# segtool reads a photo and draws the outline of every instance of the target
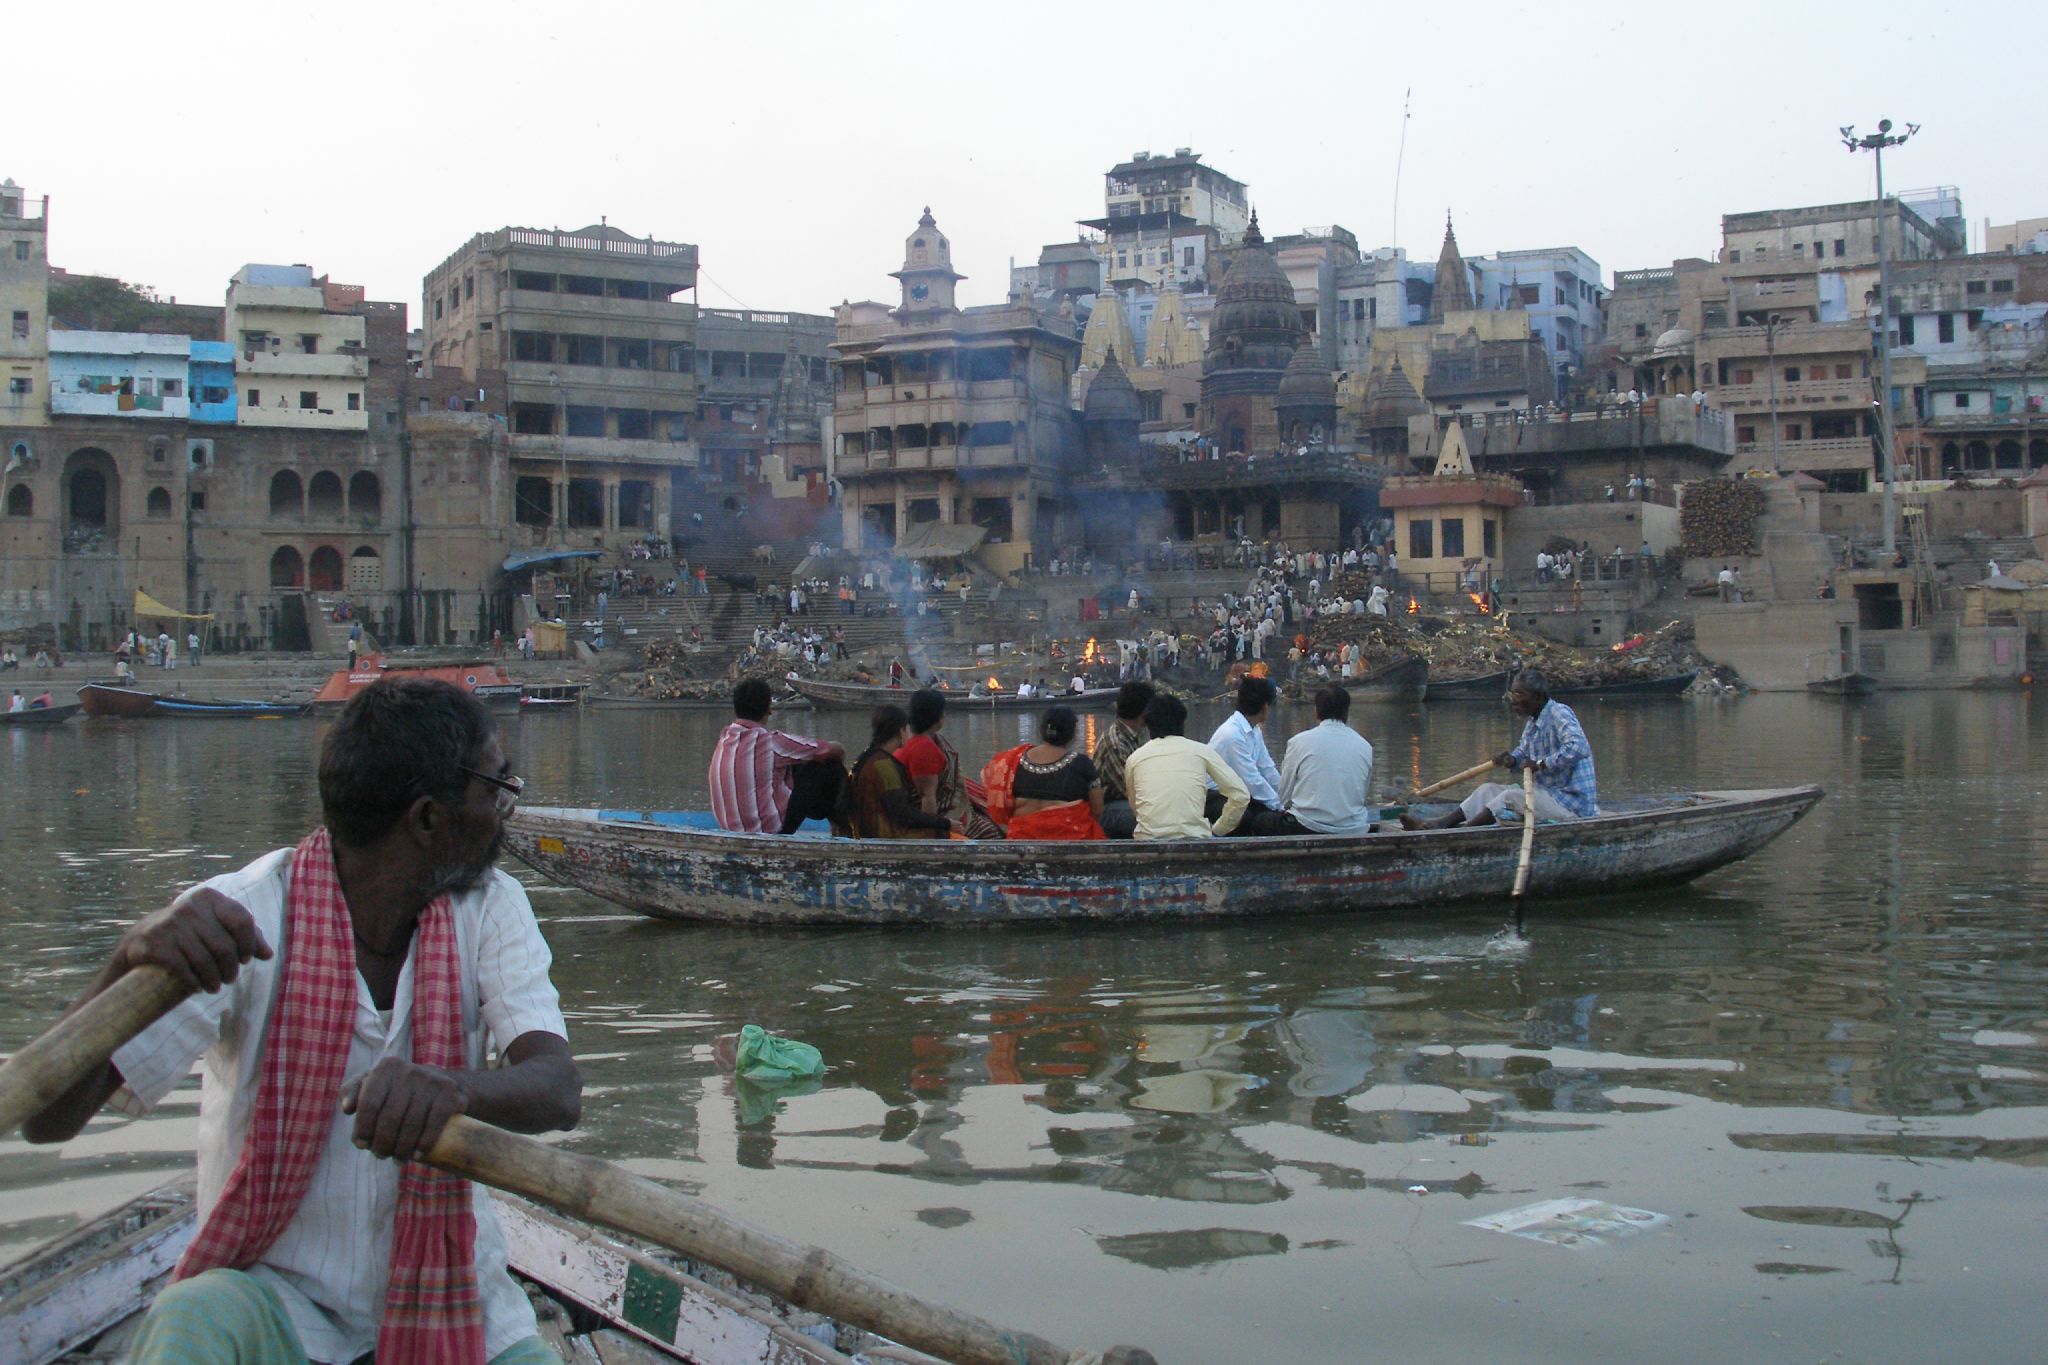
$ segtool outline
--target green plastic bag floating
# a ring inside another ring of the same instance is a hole
[[[735,1075],[759,1083],[817,1079],[823,1076],[825,1068],[819,1049],[808,1044],[771,1035],[757,1025],[748,1024],[741,1031],[735,1059]]]

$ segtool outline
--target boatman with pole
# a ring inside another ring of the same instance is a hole
[[[1527,719],[1522,735],[1516,746],[1493,757],[1494,765],[1516,773],[1526,767],[1534,770],[1534,813],[1539,821],[1559,821],[1588,818],[1599,814],[1594,759],[1581,724],[1572,709],[1550,697],[1548,680],[1538,670],[1526,669],[1516,675],[1507,694],[1511,710]],[[1524,798],[1522,786],[1488,782],[1475,790],[1456,810],[1434,820],[1403,814],[1403,829],[1439,829],[1465,825],[1482,825],[1522,818]]]
[[[507,1249],[485,1188],[418,1162],[457,1114],[519,1133],[569,1129],[579,1119],[581,1084],[549,973],[551,958],[522,887],[493,866],[520,789],[487,710],[467,690],[431,679],[386,679],[365,688],[345,708],[323,743],[318,775],[324,823],[300,842],[196,888],[129,928],[79,1004],[138,968],[157,967],[194,992],[22,1126],[31,1142],[66,1141],[106,1102],[131,1115],[156,1106],[202,1061],[197,1155],[199,1229],[141,1328],[129,1360],[195,1365],[358,1360],[544,1365],[557,1359],[541,1344],[529,1300],[507,1273]]]

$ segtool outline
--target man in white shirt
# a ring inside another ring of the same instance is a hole
[[[1238,826],[1251,797],[1242,780],[1212,748],[1185,738],[1186,706],[1177,698],[1163,692],[1152,699],[1145,712],[1145,726],[1152,738],[1133,752],[1125,764],[1125,776],[1136,821],[1134,838],[1141,840],[1184,839],[1228,835]],[[1209,791],[1211,781],[1219,791]],[[1210,814],[1212,801],[1218,809]]]
[[[1267,748],[1262,730],[1277,692],[1272,682],[1266,678],[1248,677],[1240,682],[1235,709],[1215,730],[1208,744],[1230,767],[1246,786],[1251,803],[1233,833],[1248,836],[1267,836],[1307,832],[1283,807],[1279,791],[1280,774]]]
[[[1289,739],[1282,764],[1279,791],[1284,809],[1308,831],[1321,834],[1359,835],[1372,832],[1377,815],[1369,799],[1374,761],[1372,745],[1347,724],[1352,694],[1340,685],[1321,687],[1314,699],[1318,725]]]
[[[507,1252],[486,1190],[457,1181],[448,1196],[412,1192],[452,1178],[406,1163],[429,1150],[454,1114],[520,1132],[571,1128],[579,1117],[581,1085],[548,972],[551,958],[520,884],[492,867],[520,789],[488,713],[472,694],[444,682],[392,679],[365,689],[346,707],[323,743],[319,774],[324,824],[305,840],[195,889],[130,928],[85,994],[90,999],[135,967],[161,967],[194,993],[22,1127],[30,1142],[67,1141],[106,1101],[134,1115],[157,1105],[203,1060],[198,1132],[200,1232],[130,1348],[136,1364],[218,1359],[353,1362],[381,1345],[399,1354],[426,1318],[431,1330],[474,1342],[494,1365],[547,1361],[526,1296],[506,1273]],[[398,1236],[410,1224],[446,1250],[400,1253],[423,1240]],[[474,1230],[466,1246],[450,1235],[467,1213]],[[253,1123],[258,1108],[282,1110],[276,1126]]]

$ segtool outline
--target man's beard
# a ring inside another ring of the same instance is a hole
[[[505,835],[502,824],[480,857],[474,860],[456,860],[436,870],[429,886],[428,896],[431,900],[444,894],[463,894],[474,890],[481,885],[495,864],[503,849]]]

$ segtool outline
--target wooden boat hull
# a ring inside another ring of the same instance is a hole
[[[945,691],[948,711],[1038,711],[1057,704],[1080,710],[1097,710],[1113,707],[1119,688],[1096,688],[1082,693],[1020,698],[1010,694],[975,697],[963,689]],[[790,678],[787,685],[821,709],[869,709],[888,702],[906,706],[914,687],[897,688]]]
[[[1684,694],[1698,675],[1696,669],[1680,673],[1642,679],[1574,687],[1553,687],[1551,696],[1569,700],[1584,699],[1618,700],[1675,697]]]
[[[305,715],[310,709],[310,703],[298,703],[228,700],[218,701],[197,701],[180,698],[159,697],[153,714],[157,716],[192,719],[274,719]]]
[[[1463,678],[1443,679],[1431,678],[1428,684],[1427,701],[1469,701],[1500,702],[1505,694],[1512,676],[1512,670],[1501,670],[1497,672]]]
[[[1880,686],[1875,678],[1859,673],[1850,673],[1807,683],[1807,691],[1820,695],[1853,696],[1869,695],[1878,691]]]
[[[653,917],[757,924],[976,925],[1068,919],[1191,918],[1413,909],[1506,899],[1514,880],[1521,831],[1512,826],[1382,834],[1156,842],[989,842],[855,840],[732,834],[705,828],[699,815],[534,808],[519,810],[507,825],[508,848],[552,879]],[[1755,852],[1797,821],[1823,795],[1817,786],[1695,794],[1652,807],[1540,827],[1530,874],[1529,893],[1549,897],[1617,892],[1686,881]]]
[[[682,1268],[516,1198],[492,1192],[514,1273],[567,1310],[542,1315],[541,1338],[568,1362],[612,1360],[744,1361],[761,1365],[854,1365],[854,1353],[873,1351],[878,1358],[927,1365],[938,1362],[849,1325],[795,1312],[776,1299],[763,1306],[760,1290],[742,1289],[723,1273],[691,1262]],[[198,1229],[194,1183],[189,1177],[144,1196],[0,1270],[0,1338],[8,1362],[121,1359],[140,1319]],[[837,1345],[828,1345],[799,1328],[828,1328]]]
[[[107,717],[140,718],[155,714],[158,695],[136,689],[89,681],[80,687],[77,693],[85,715],[89,717]]]
[[[385,677],[425,677],[445,681],[472,691],[480,700],[493,705],[518,705],[522,694],[521,685],[506,675],[495,662],[477,661],[445,663],[387,663],[378,656],[363,656],[354,667],[336,670],[314,696],[313,705],[319,708],[339,707],[367,686]]]
[[[1359,699],[1382,701],[1422,701],[1429,691],[1429,665],[1427,660],[1418,656],[1408,656],[1389,663],[1358,678],[1346,681],[1344,685]]]
[[[29,726],[41,726],[60,725],[82,710],[81,702],[61,705],[25,709],[19,712],[7,712],[0,709],[0,725]]]

